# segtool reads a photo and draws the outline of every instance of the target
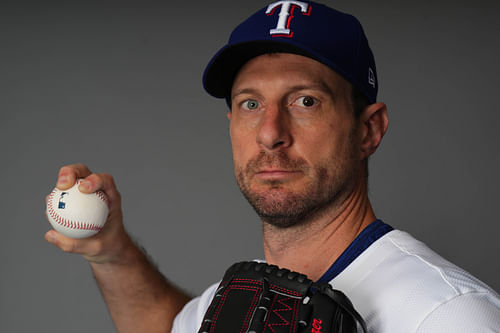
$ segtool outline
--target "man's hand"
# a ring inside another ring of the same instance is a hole
[[[81,164],[76,164],[60,168],[57,184],[57,188],[64,190],[74,185],[77,179],[81,178],[85,179],[79,186],[79,190],[84,193],[91,193],[101,189],[108,196],[110,208],[108,218],[103,228],[96,234],[88,238],[80,239],[73,239],[65,236],[54,230],[47,232],[45,236],[46,240],[66,252],[80,254],[84,256],[89,262],[97,282],[107,304],[118,332],[170,332],[174,318],[189,299],[187,295],[167,281],[167,280],[148,259],[146,255],[135,245],[125,230],[123,223],[121,204],[121,197],[110,174],[94,174],[85,166]]]
[[[67,237],[54,230],[47,232],[45,236],[46,240],[66,252],[81,254],[91,263],[109,263],[114,262],[118,263],[123,260],[123,251],[126,247],[131,245],[131,241],[123,226],[123,222],[121,206],[121,197],[118,191],[111,175],[107,174],[100,174],[92,173],[84,164],[76,164],[74,165],[65,166],[60,169],[56,186],[61,190],[66,190],[73,186],[77,179],[83,178],[84,180],[79,186],[79,190],[84,193],[91,193],[101,189],[108,196],[110,208],[108,218],[102,230],[95,235],[91,237],[83,239],[75,239]]]

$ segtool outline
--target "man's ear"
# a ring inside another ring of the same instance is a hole
[[[366,107],[360,118],[361,134],[361,147],[362,159],[366,159],[375,152],[388,128],[388,119],[387,108],[385,104],[381,102],[377,102]]]
[[[226,117],[227,115],[228,120],[231,120],[231,115],[232,115],[231,111],[228,111]]]

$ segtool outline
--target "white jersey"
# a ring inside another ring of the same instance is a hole
[[[355,308],[365,320],[369,331],[373,333],[450,333],[500,332],[500,297],[496,292],[466,272],[442,258],[425,245],[406,233],[398,230],[393,230],[386,233],[368,246],[359,254],[329,282],[333,287],[344,292],[352,302]],[[201,296],[190,301],[176,317],[172,333],[196,333],[214,294],[217,284],[210,286]]]

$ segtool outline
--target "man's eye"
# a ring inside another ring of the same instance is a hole
[[[242,105],[244,109],[250,110],[254,110],[258,108],[259,106],[259,102],[255,100],[245,100]]]
[[[311,107],[317,104],[317,100],[314,98],[310,96],[303,96],[296,100],[295,104],[300,106]]]

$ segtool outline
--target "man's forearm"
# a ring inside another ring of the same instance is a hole
[[[118,332],[122,333],[127,332],[170,332],[174,318],[188,300],[189,296],[171,284],[157,269],[148,258],[135,244],[131,243],[125,251],[122,261],[110,263],[90,263],[95,277],[107,304],[111,315]]]

